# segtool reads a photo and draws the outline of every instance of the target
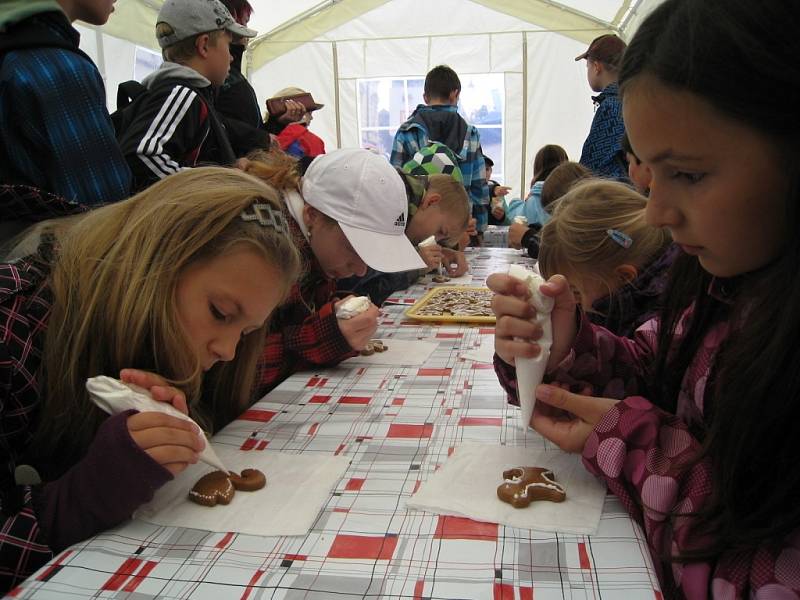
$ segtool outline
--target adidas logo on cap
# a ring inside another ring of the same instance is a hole
[[[401,227],[405,230],[405,214],[401,213],[394,223],[395,227]]]

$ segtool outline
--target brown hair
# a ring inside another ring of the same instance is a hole
[[[666,229],[651,227],[645,221],[646,198],[625,184],[599,179],[591,179],[574,185],[556,204],[552,218],[542,229],[538,259],[541,273],[546,279],[557,273],[565,274],[573,287],[583,298],[588,281],[597,281],[611,289],[616,267],[628,263],[641,269],[670,243],[670,236]],[[627,249],[612,239],[607,230],[617,230],[632,239]]]
[[[579,163],[572,161],[568,161],[557,166],[544,181],[540,196],[541,206],[546,209],[550,206],[551,210],[546,211],[551,213],[553,202],[563,196],[574,184],[582,179],[587,178],[591,176],[591,171]]]
[[[457,74],[453,69],[446,65],[438,65],[430,70],[426,75],[424,83],[424,94],[431,100],[442,100],[447,99],[452,92],[461,90],[461,83]]]
[[[544,181],[557,166],[568,160],[568,156],[565,150],[561,146],[549,144],[544,146],[536,153],[533,164],[534,174],[530,186],[539,181]]]
[[[197,55],[196,46],[196,41],[198,37],[205,34],[209,35],[209,42],[211,46],[216,47],[219,39],[224,35],[225,30],[220,29],[188,37],[162,49],[162,56],[164,60],[178,64],[182,64],[187,62]],[[156,26],[156,37],[158,38],[174,34],[174,30],[168,23],[160,22]]]
[[[130,199],[91,211],[62,233],[50,278],[53,301],[43,352],[43,408],[37,435],[40,446],[78,455],[89,445],[104,414],[90,402],[85,387],[86,378],[102,374],[117,377],[122,368],[132,367],[160,374],[185,393],[194,416],[207,427],[220,426],[242,412],[251,401],[257,359],[263,349],[266,326],[242,338],[233,361],[216,365],[205,375],[190,348],[176,314],[175,297],[178,280],[187,267],[225,254],[245,244],[282,273],[277,283],[286,294],[299,273],[299,256],[289,237],[273,228],[241,219],[241,213],[257,202],[279,207],[276,192],[259,180],[232,168],[206,167],[182,171],[160,181]]]
[[[428,177],[428,190],[438,193],[441,197],[440,204],[442,211],[457,218],[461,218],[461,228],[466,231],[471,214],[470,202],[463,183],[457,181],[449,175],[439,174],[435,174]],[[459,236],[463,231],[458,231]]]

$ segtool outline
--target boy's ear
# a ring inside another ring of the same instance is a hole
[[[210,42],[210,35],[206,33],[198,36],[195,40],[195,48],[198,55],[203,58],[207,58]]]
[[[638,269],[634,265],[628,264],[624,264],[615,268],[615,274],[623,284],[628,284],[635,280],[638,276]]]
[[[420,209],[426,209],[436,205],[440,202],[441,198],[441,194],[434,192],[430,191],[425,194],[420,204]]]
[[[454,90],[449,93],[448,100],[450,105],[457,105],[460,94],[460,90]]]
[[[302,215],[303,221],[307,228],[315,222],[317,215],[317,211],[312,206],[308,204],[304,204],[302,211]]]

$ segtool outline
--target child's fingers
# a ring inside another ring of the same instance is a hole
[[[188,405],[184,392],[173,386],[152,386],[150,390],[151,395],[155,400],[168,403],[184,414],[188,414]]]
[[[543,330],[540,324],[536,322],[508,315],[504,315],[497,318],[495,329],[495,336],[499,338],[517,338],[526,341],[535,341],[542,337]]]
[[[121,381],[133,384],[148,390],[153,398],[158,401],[167,402],[185,414],[188,414],[188,407],[185,395],[182,391],[168,383],[166,379],[157,374],[143,370],[126,368],[120,371],[120,377]]]
[[[540,434],[567,452],[581,452],[592,430],[592,426],[581,419],[573,418],[566,418],[559,416],[553,416],[541,407],[537,401],[530,424]]]
[[[495,350],[499,357],[507,363],[511,365],[515,365],[515,357],[528,358],[534,358],[538,356],[541,350],[539,346],[535,344],[527,342],[511,339],[503,339],[495,338]]]
[[[555,298],[565,293],[572,295],[567,279],[563,275],[557,274],[549,278],[545,283],[540,286],[540,290],[546,295]]]
[[[178,446],[162,445],[145,450],[149,456],[159,464],[168,469],[173,475],[178,473],[185,469],[189,464],[194,464],[198,462],[199,458],[198,454],[182,446]]]
[[[499,322],[504,317],[513,317],[519,319],[528,320],[536,318],[536,309],[527,301],[518,297],[501,295],[496,295],[492,299],[491,306]]]
[[[148,450],[160,446],[178,446],[186,448],[190,451],[195,452],[201,452],[205,446],[204,440],[197,434],[165,427],[155,427],[129,432],[135,443],[144,450]]]
[[[567,411],[592,426],[597,423],[618,401],[614,399],[600,398],[572,393],[559,387],[548,385],[539,385],[536,390],[536,399],[549,405]]]
[[[494,273],[489,276],[486,281],[487,286],[497,295],[510,296],[526,299],[530,297],[530,291],[527,285],[522,282],[518,279],[510,276],[504,273]]]

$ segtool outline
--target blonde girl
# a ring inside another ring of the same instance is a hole
[[[576,294],[576,299],[592,321],[620,335],[630,335],[641,324],[656,314],[660,298],[665,287],[668,271],[677,251],[669,245],[671,240],[667,229],[650,226],[645,219],[646,199],[625,184],[591,178],[579,183],[554,203],[553,218],[542,228],[539,252],[539,267],[543,276],[549,277],[557,273],[564,274],[570,282]]]
[[[197,168],[169,176],[131,199],[92,211],[58,230],[58,239],[46,233],[37,253],[0,266],[0,381],[0,493],[2,497],[2,587],[7,590],[64,548],[124,520],[158,488],[196,459],[205,441],[190,423],[161,413],[130,411],[109,418],[89,401],[85,387],[86,378],[103,374],[148,388],[154,397],[189,412],[212,431],[232,420],[251,403],[255,367],[270,313],[280,303],[299,272],[299,257],[289,237],[274,191],[258,179],[233,169]]]

